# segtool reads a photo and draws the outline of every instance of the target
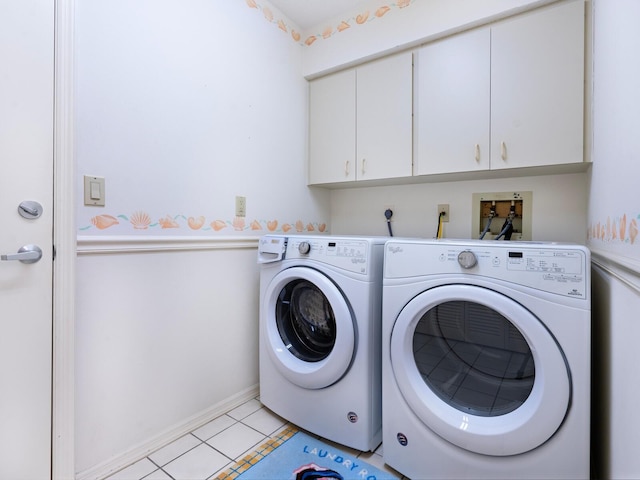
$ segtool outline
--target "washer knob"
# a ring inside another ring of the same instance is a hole
[[[474,253],[470,251],[466,250],[459,253],[458,258],[458,262],[462,268],[467,269],[474,267],[477,263],[477,259]]]
[[[304,241],[300,243],[298,247],[299,253],[304,255],[309,253],[311,249],[311,244],[310,246],[309,242]]]

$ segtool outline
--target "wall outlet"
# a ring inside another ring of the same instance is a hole
[[[442,222],[449,222],[450,218],[449,208],[449,204],[438,204],[438,208],[437,215],[440,216],[440,214],[444,212],[444,214],[442,218]]]
[[[236,196],[235,199],[235,216],[238,217],[246,217],[246,197],[242,196]]]

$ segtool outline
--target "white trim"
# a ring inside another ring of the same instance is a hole
[[[637,293],[640,293],[640,263],[636,260],[625,257],[608,252],[591,249],[592,255],[592,263],[617,279],[632,289]]]
[[[176,251],[248,249],[257,249],[259,237],[230,237],[226,236],[216,237],[161,236],[152,236],[139,235],[135,236],[77,236],[77,255],[106,254],[141,253]]]
[[[52,426],[52,480],[75,479],[74,432],[74,394],[75,282],[75,224],[74,113],[73,91],[74,87],[74,14],[75,0],[55,0],[55,20],[54,139],[54,224],[53,239],[56,255],[53,267],[53,291]]]
[[[194,415],[185,421],[175,425],[152,438],[98,465],[77,474],[77,480],[99,480],[129,466],[157,450],[233,409],[258,395],[259,391],[258,385],[255,385]]]

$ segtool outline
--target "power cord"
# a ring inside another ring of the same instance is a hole
[[[443,217],[447,214],[443,211],[439,213],[438,220],[437,230],[436,235],[436,239],[438,239],[442,238]]]
[[[391,224],[391,218],[393,215],[393,211],[390,209],[386,209],[384,213],[386,219],[389,233],[390,236],[393,237],[393,234]]]

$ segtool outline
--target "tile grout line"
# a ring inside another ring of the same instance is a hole
[[[225,474],[251,456],[261,455],[261,459],[267,456],[259,452],[264,452],[263,446],[267,444],[282,443],[292,436],[292,432],[303,431],[294,425],[269,411],[258,399],[252,399],[258,402],[258,408],[239,418],[235,418],[230,414],[233,410],[211,420],[212,422],[225,416],[232,420],[232,423],[208,438],[203,440],[194,433],[197,429],[185,434],[196,439],[197,443],[162,465],[152,460],[149,456],[172,444],[170,443],[150,454],[145,457],[156,469],[141,478],[143,480],[160,471],[170,479],[175,480],[173,476],[169,474],[165,467],[203,444],[220,454],[227,460],[227,464],[211,474],[207,479],[215,479]],[[212,439],[233,427],[240,424],[263,437],[262,439],[234,458],[228,456],[208,443]],[[263,409],[280,419],[284,422],[270,433],[266,434],[245,422],[247,418]],[[371,461],[362,457],[366,454],[382,457],[382,454],[375,453],[377,449],[371,452],[356,451],[356,458],[362,458],[366,461]],[[235,410],[241,408],[244,404],[239,406]],[[284,440],[283,435],[289,435]]]

